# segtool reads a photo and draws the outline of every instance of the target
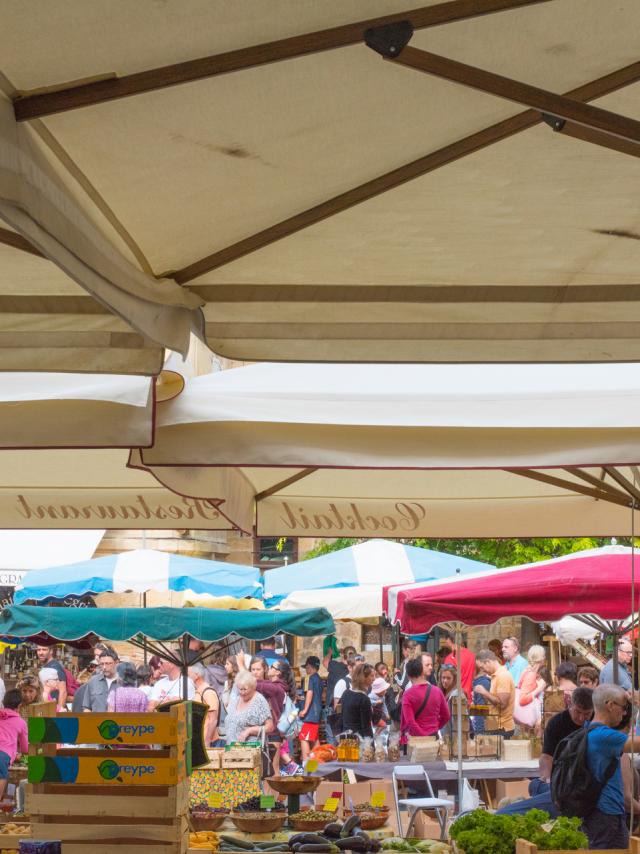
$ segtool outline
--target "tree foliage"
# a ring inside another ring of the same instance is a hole
[[[398,540],[403,543],[482,561],[500,567],[512,566],[554,558],[578,551],[608,545],[612,542],[611,538],[600,538],[580,537],[582,538],[478,539],[439,539],[423,538]],[[316,557],[346,548],[364,540],[355,538],[338,538],[332,541],[323,541],[304,556],[304,560]],[[622,545],[631,545],[629,537],[616,541]]]

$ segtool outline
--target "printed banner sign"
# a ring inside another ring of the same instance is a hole
[[[68,756],[28,756],[28,782],[33,784],[44,783],[82,784],[143,785],[174,785],[185,776],[185,763],[176,759],[164,758],[119,758],[115,750],[112,755],[106,754],[99,756],[82,757]]]
[[[60,716],[53,718],[28,718],[28,736],[30,744],[56,743],[69,744],[108,744],[141,745],[155,744],[174,745],[178,743],[179,727],[175,717],[159,714],[84,714],[76,716]],[[186,736],[184,725],[180,728]]]
[[[94,529],[99,528],[122,529],[140,528],[151,529],[184,528],[210,530],[229,530],[233,527],[209,500],[183,497],[164,489],[107,489],[15,489],[1,488],[0,493],[0,527],[11,529]]]
[[[257,525],[258,535],[338,537],[342,536],[365,537],[379,536],[404,537],[428,534],[427,520],[427,502],[423,499],[398,500],[368,499],[341,500],[329,501],[325,499],[284,500],[272,496],[259,502],[257,508]]]

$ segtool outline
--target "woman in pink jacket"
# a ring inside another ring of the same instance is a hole
[[[4,702],[4,708],[0,709],[0,800],[4,796],[9,775],[9,769],[15,760],[18,753],[28,753],[27,724],[17,711],[21,701],[21,692],[15,688],[5,693]]]

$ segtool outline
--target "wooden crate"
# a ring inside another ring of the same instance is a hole
[[[245,748],[233,747],[224,750],[221,755],[221,769],[261,769],[262,765],[262,753],[260,748],[250,747]]]
[[[178,704],[166,715],[103,715],[90,713],[80,716],[67,715],[52,719],[30,720],[30,776],[32,783],[27,788],[26,810],[30,813],[33,840],[62,841],[64,854],[139,854],[140,850],[153,854],[184,854],[188,847],[188,822],[190,746],[188,735],[187,704]],[[59,747],[54,741],[61,733],[65,735],[66,747]],[[155,749],[147,746],[155,737],[164,747]],[[92,747],[69,747],[68,744],[84,744],[88,742]]]
[[[532,759],[532,746],[529,739],[504,739],[502,743],[502,759],[505,761],[527,761]]]
[[[30,814],[33,840],[62,840],[65,854],[134,854],[142,849],[151,854],[183,854],[188,846],[188,832],[187,817],[189,790],[189,781],[185,780],[175,786],[122,786],[115,790],[109,785],[84,786],[73,785],[71,797],[69,785],[48,783],[29,786],[27,790],[27,808]]]
[[[632,837],[629,848],[621,849],[610,849],[602,850],[600,854],[640,854],[640,838]],[[538,854],[539,850],[535,844],[524,840],[518,839],[516,842],[516,854]],[[588,849],[578,849],[573,854],[589,854]],[[558,850],[549,850],[545,854],[565,854],[565,852]]]

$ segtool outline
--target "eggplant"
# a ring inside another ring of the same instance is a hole
[[[327,824],[322,831],[324,835],[330,838],[339,838],[343,827],[343,823],[336,821]]]
[[[301,832],[290,838],[289,842],[290,844],[293,839],[294,843],[299,843],[304,845],[309,844],[317,844],[328,845],[329,841],[323,836],[317,833],[307,832]]]
[[[340,835],[343,839],[351,836],[355,830],[355,829],[360,827],[360,820],[359,816],[355,815],[350,815],[346,820],[343,825]]]
[[[316,844],[309,843],[300,845],[298,850],[303,854],[307,852],[316,852],[324,854],[329,854],[332,850],[331,844],[328,842],[326,840],[324,844],[314,843]]]
[[[382,847],[381,841],[378,839],[371,839],[369,849],[373,854],[377,854],[381,851]]]

